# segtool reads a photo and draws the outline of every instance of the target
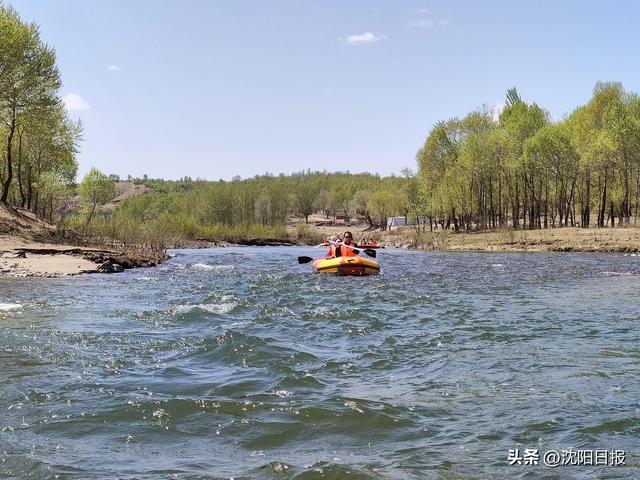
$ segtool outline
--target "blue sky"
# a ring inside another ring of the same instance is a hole
[[[399,173],[403,167],[415,168],[415,154],[436,121],[466,114],[484,104],[500,105],[508,88],[516,86],[524,99],[537,102],[557,119],[589,99],[596,80],[622,81],[626,89],[640,91],[637,54],[640,2],[546,1],[272,1],[214,0],[154,1],[16,0],[12,2],[25,20],[39,23],[43,40],[56,49],[69,112],[85,122],[85,138],[79,158],[81,177],[92,165],[110,174],[174,178],[186,176],[214,179],[304,170]]]

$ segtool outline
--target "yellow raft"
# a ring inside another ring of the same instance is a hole
[[[380,266],[378,262],[374,260],[358,256],[344,256],[340,257],[318,259],[312,260],[312,267],[314,272],[335,274],[339,275],[350,276],[375,275],[380,273]]]

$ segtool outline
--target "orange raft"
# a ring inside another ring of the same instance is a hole
[[[359,243],[357,246],[357,248],[364,249],[375,249],[384,248],[384,246],[382,246],[376,243],[372,243],[368,242],[370,243]]]
[[[380,273],[380,266],[377,261],[358,256],[343,256],[330,258],[316,259],[312,261],[312,267],[314,272],[324,273],[328,273],[346,276],[353,276],[374,275]]]

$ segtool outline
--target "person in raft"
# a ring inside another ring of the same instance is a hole
[[[336,243],[331,244],[329,251],[326,256],[326,258],[331,258],[343,256],[357,256],[357,252],[352,249],[347,247],[352,247],[357,248],[357,246],[353,240],[353,236],[351,232],[348,231],[344,233],[343,239],[338,238]]]

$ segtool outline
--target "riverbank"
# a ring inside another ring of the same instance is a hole
[[[366,224],[341,224],[334,222],[316,222],[309,225],[314,234],[333,239],[348,230],[352,232],[356,241],[364,238],[376,240],[379,245],[389,248],[404,248],[424,250],[451,251],[502,252],[640,252],[640,227],[592,228],[557,228],[542,230],[504,230],[485,232],[457,232],[446,230],[431,232],[417,233],[413,227],[396,227],[392,230],[384,231],[371,230]],[[296,230],[291,228],[292,234]]]
[[[117,273],[129,268],[154,266],[168,258],[166,253],[154,250],[138,249],[109,249],[93,247],[83,247],[35,242],[31,242],[9,237],[0,237],[0,277],[54,277],[92,273]]]
[[[351,231],[358,242],[367,239],[376,241],[380,247],[443,251],[506,252],[597,252],[601,253],[614,252],[640,252],[640,227],[588,229],[576,228],[561,228],[542,230],[506,230],[483,232],[457,232],[446,230],[441,231],[417,233],[413,227],[397,227],[390,231],[372,230],[365,225],[345,224],[316,225],[310,222],[306,237],[297,236],[298,230],[295,224],[288,227],[288,237],[281,239],[259,238],[233,242],[197,240],[181,242],[171,248],[213,248],[243,246],[288,246],[317,245],[324,239],[341,237],[346,230]]]
[[[97,246],[81,246],[65,244],[59,239],[59,233],[55,226],[37,218],[31,211],[0,204],[0,277],[25,277],[29,276],[46,277],[54,277],[87,273],[110,273],[119,272],[129,268],[152,266],[168,258],[165,252],[151,249],[133,248],[117,248]]]
[[[221,241],[187,240],[171,248],[208,248],[238,246],[271,246],[316,245],[324,238],[337,238],[349,229],[358,241],[375,239],[381,247],[425,250],[450,251],[499,252],[620,252],[633,253],[640,252],[640,228],[634,227],[597,229],[565,228],[525,231],[462,232],[444,231],[417,233],[413,227],[398,227],[388,231],[373,230],[363,223],[332,222],[322,216],[312,216],[310,223],[294,222],[287,226],[287,238],[250,238],[232,243]],[[0,209],[0,277],[24,277],[28,276],[53,277],[91,273],[115,273],[129,268],[154,266],[168,258],[165,252],[151,249],[121,248],[62,244],[55,226],[44,222],[28,211],[6,207]]]
[[[597,252],[601,253],[612,252],[640,252],[640,228],[632,227],[625,228],[588,229],[574,228],[562,228],[542,230],[478,232],[462,233],[443,231],[416,235],[415,232],[402,232],[392,233],[386,237],[387,243],[391,245],[407,245],[411,248],[446,251],[510,252]]]

